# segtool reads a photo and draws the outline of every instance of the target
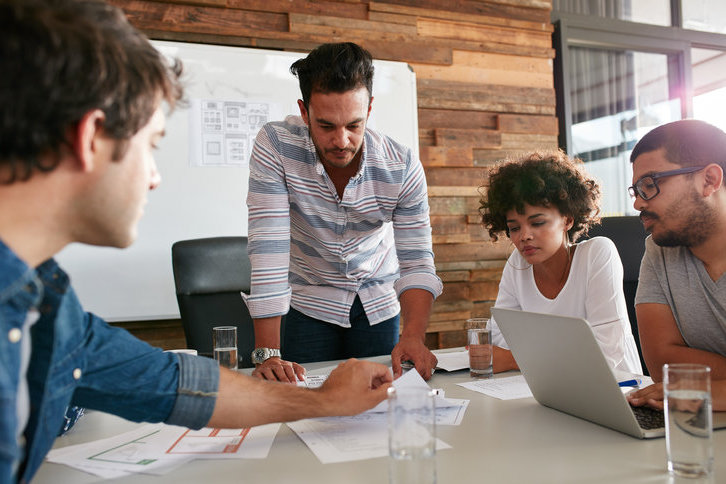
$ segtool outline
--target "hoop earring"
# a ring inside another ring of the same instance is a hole
[[[572,253],[570,249],[574,244],[570,241],[569,235],[567,230],[565,230],[564,233],[565,244],[565,248],[567,253],[568,262],[568,266],[571,264],[572,260]]]

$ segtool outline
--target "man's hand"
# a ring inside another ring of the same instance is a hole
[[[630,404],[634,406],[641,406],[646,405],[653,408],[660,409],[664,409],[664,396],[662,383],[656,383],[645,388],[634,391],[626,395],[626,397]],[[713,411],[726,411],[726,380],[713,380],[711,385],[712,401]]]
[[[435,368],[438,361],[436,357],[424,344],[421,338],[413,336],[402,336],[397,344],[391,353],[392,367],[394,379],[402,375],[402,361],[411,360],[414,364],[416,369],[425,380],[429,380]]]
[[[256,366],[255,370],[252,372],[252,376],[262,379],[284,382],[294,383],[298,380],[304,380],[305,368],[297,363],[284,360],[278,357],[273,357],[268,359],[261,364]]]
[[[274,422],[284,422],[317,417],[347,415],[354,415],[373,407],[387,397],[387,390],[392,384],[392,375],[387,366],[371,362],[352,359],[340,364],[330,375],[320,388],[311,389],[301,386],[266,381],[224,368],[220,368],[219,390],[213,414],[207,425],[219,428],[236,428],[249,427]]]
[[[664,396],[662,383],[656,383],[645,388],[634,391],[626,395],[626,397],[630,404],[634,406],[648,406],[657,409],[663,409],[663,402]]]
[[[319,390],[326,398],[326,408],[325,415],[355,415],[373,407],[387,397],[387,389],[391,386],[392,380],[391,373],[387,366],[373,362],[350,359],[341,364],[331,373]]]

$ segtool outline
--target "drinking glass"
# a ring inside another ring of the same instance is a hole
[[[436,443],[435,430],[435,415],[434,392],[427,387],[405,388],[398,388],[391,387],[388,391],[389,463],[390,484],[436,484],[435,447]]]
[[[713,462],[712,423],[712,409],[710,383],[710,368],[704,365],[692,364],[664,364],[663,371],[664,405],[666,420],[666,441],[668,469],[673,475],[685,477],[705,477],[711,474]]]
[[[493,374],[493,356],[489,323],[489,319],[485,318],[473,318],[467,320],[466,326],[467,330],[467,342],[469,355],[470,369],[470,376],[476,378],[490,378]]]
[[[214,359],[218,362],[220,367],[223,367],[236,370],[238,367],[237,330],[237,326],[219,326],[213,328],[213,343]]]

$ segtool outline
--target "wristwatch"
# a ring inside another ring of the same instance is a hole
[[[256,365],[264,363],[268,359],[274,357],[280,357],[281,353],[279,349],[274,348],[270,348],[260,347],[253,350],[251,354],[251,358],[252,362]]]

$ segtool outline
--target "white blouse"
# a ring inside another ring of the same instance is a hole
[[[597,340],[608,362],[612,368],[638,374],[642,373],[639,356],[629,321],[623,290],[623,267],[615,245],[609,238],[595,237],[577,244],[567,281],[558,295],[553,299],[546,298],[536,286],[532,267],[517,250],[510,256],[504,269],[495,306],[505,308],[583,318],[589,322]],[[508,346],[493,317],[491,321],[493,344],[504,348]]]

